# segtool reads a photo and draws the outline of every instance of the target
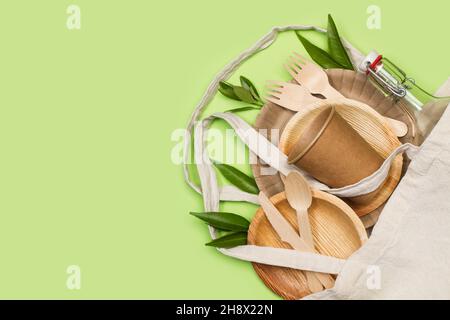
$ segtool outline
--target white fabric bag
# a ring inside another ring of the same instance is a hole
[[[450,198],[445,199],[450,190],[450,184],[446,187],[444,182],[450,182],[450,151],[450,141],[446,143],[446,137],[450,132],[450,110],[443,115],[439,124],[420,149],[410,144],[403,145],[396,149],[377,172],[354,185],[338,189],[332,189],[310,178],[311,184],[315,187],[339,196],[353,196],[367,193],[375,190],[387,175],[391,161],[398,153],[406,152],[413,160],[405,176],[388,202],[379,221],[367,243],[347,261],[318,254],[300,252],[293,250],[245,245],[229,249],[218,249],[222,253],[243,260],[305,270],[339,274],[335,288],[307,297],[313,299],[372,298],[443,298],[450,297],[450,279],[445,279],[445,270],[450,264],[450,235],[445,235],[446,228],[450,228],[450,211],[447,220],[443,208],[450,208]],[[297,168],[287,164],[286,156],[236,115],[225,113],[215,114],[197,123],[201,113],[216,92],[219,82],[228,78],[240,64],[251,56],[273,43],[278,33],[283,31],[313,29],[324,32],[324,30],[309,26],[291,26],[287,27],[276,27],[267,35],[225,68],[213,81],[191,117],[188,127],[189,132],[194,131],[194,145],[195,159],[201,183],[200,188],[190,180],[187,164],[184,167],[185,179],[192,188],[203,195],[205,211],[219,211],[219,201],[246,201],[258,204],[257,196],[243,192],[231,186],[219,188],[216,177],[205,148],[207,128],[214,118],[220,118],[228,122],[251,151],[277,170],[285,174]],[[364,57],[349,44],[345,42],[355,65]],[[185,137],[184,162],[188,163],[191,138]],[[211,238],[217,237],[214,228],[210,227]],[[430,117],[423,116],[428,122]]]

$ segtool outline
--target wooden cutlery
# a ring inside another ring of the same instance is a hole
[[[266,99],[271,102],[283,107],[297,112],[305,109],[305,106],[312,105],[315,103],[323,102],[325,100],[314,96],[302,86],[293,83],[278,81],[270,81]],[[388,117],[383,117],[387,122],[398,138],[406,135],[408,129],[405,123]],[[339,98],[346,98],[341,95]]]
[[[285,65],[286,69],[293,78],[299,84],[312,94],[321,95],[328,99],[343,98],[345,97],[330,85],[326,72],[320,67],[294,51],[294,56],[291,55],[289,63]],[[390,118],[385,117],[385,118],[398,137],[402,137],[406,135],[408,131],[408,128],[406,124],[400,121]],[[290,91],[291,95],[293,90],[291,87]],[[304,93],[297,93],[300,95],[304,95]],[[286,97],[283,99],[290,99]],[[307,101],[302,103],[308,103]]]
[[[311,248],[314,248],[314,242],[310,224],[308,214],[308,209],[312,203],[312,195],[310,187],[308,183],[302,175],[298,172],[292,171],[286,178],[285,185],[285,189],[286,197],[291,207],[295,209],[297,214],[297,218],[299,229],[300,235]]]
[[[297,83],[308,89],[312,94],[320,94],[328,98],[343,97],[341,93],[335,89],[330,85],[328,77],[325,71],[319,66],[308,60],[299,54],[295,52],[294,53],[295,56],[291,56],[288,64],[285,65],[285,68]]]
[[[262,192],[260,192],[259,199],[261,206],[268,220],[283,242],[288,243],[293,249],[301,251],[312,252],[317,252],[314,248],[310,246],[298,235],[294,229],[278,210],[266,195]],[[307,278],[308,286],[311,292],[317,292],[323,290],[323,287],[330,288],[334,286],[334,279],[328,274],[320,273],[316,273],[309,271],[304,271]]]
[[[312,95],[304,88],[298,84],[286,82],[278,81],[269,81],[268,84],[268,90],[266,100],[267,100],[281,106],[294,111],[299,111],[305,108],[306,105],[311,105],[323,101],[323,99],[318,98]]]

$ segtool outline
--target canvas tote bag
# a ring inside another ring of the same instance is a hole
[[[412,160],[404,177],[387,203],[367,243],[347,260],[294,250],[246,245],[228,249],[217,249],[224,254],[242,260],[296,269],[338,274],[334,288],[306,297],[308,299],[434,298],[450,298],[450,111],[441,108],[425,109],[418,119],[418,127],[425,127],[435,122],[433,118],[440,118],[439,122],[420,148],[410,144],[401,145],[388,157],[378,171],[353,185],[336,189],[332,189],[307,176],[312,186],[338,196],[344,197],[362,195],[377,189],[387,176],[392,161],[399,153],[405,153]],[[194,135],[194,157],[201,184],[197,185],[191,180],[188,168],[191,146],[191,136],[186,136],[184,146],[184,176],[187,183],[203,197],[205,211],[219,211],[219,201],[245,201],[258,204],[257,196],[243,192],[232,186],[219,187],[216,176],[206,149],[207,128],[216,117],[228,122],[242,141],[248,146],[249,150],[278,171],[286,175],[291,171],[299,169],[287,163],[287,157],[276,147],[244,121],[232,113],[216,113],[200,121],[201,114],[217,91],[219,82],[227,79],[248,58],[271,45],[275,40],[278,33],[291,30],[306,30],[327,31],[313,26],[289,26],[274,28],[253,46],[240,55],[220,72],[211,83],[192,115],[187,128],[188,132]],[[358,64],[365,57],[345,40],[344,43],[354,64]],[[445,96],[450,93],[450,80],[437,93]],[[216,238],[215,228],[209,227],[211,238]]]

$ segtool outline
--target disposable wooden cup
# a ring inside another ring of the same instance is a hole
[[[339,114],[333,105],[325,109],[317,115],[305,129],[303,134],[299,138],[291,150],[288,155],[288,162],[297,166],[307,172],[319,181],[333,188],[338,188],[353,184],[370,175],[380,168],[384,160]],[[380,188],[368,194],[350,198],[349,199],[356,203],[365,203],[374,197]]]

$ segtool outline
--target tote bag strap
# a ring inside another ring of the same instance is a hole
[[[219,201],[245,201],[258,204],[258,200],[255,195],[243,192],[233,186],[219,187],[215,173],[206,150],[206,135],[208,127],[215,118],[223,119],[231,125],[239,137],[249,148],[251,152],[258,156],[268,164],[282,173],[287,175],[290,171],[299,169],[288,164],[286,156],[276,147],[244,121],[234,114],[228,113],[217,113],[199,122],[200,115],[217,91],[220,81],[226,80],[237,68],[243,62],[255,54],[271,45],[275,40],[278,33],[291,30],[316,30],[324,33],[325,30],[311,26],[290,26],[286,27],[276,27],[249,49],[245,51],[219,73],[211,83],[200,102],[195,109],[188,124],[187,130],[190,134],[194,130],[194,157],[200,180],[201,186],[196,185],[190,178],[188,166],[190,156],[189,152],[191,140],[189,135],[185,137],[184,150],[184,176],[187,183],[195,190],[203,196],[204,207],[205,211],[219,211]],[[345,260],[313,253],[301,252],[295,250],[247,245],[228,249],[218,248],[221,253],[238,259],[277,266],[319,272],[337,274],[343,267]],[[396,149],[377,172],[354,185],[336,189],[331,189],[308,176],[307,177],[313,187],[341,196],[350,196],[368,193],[376,189],[382,180],[386,177],[395,152],[399,153],[407,151],[412,154],[417,151],[413,145],[403,145]],[[353,62],[357,63],[364,57],[345,40],[344,44],[349,51]],[[214,227],[209,227],[210,235],[214,240],[217,236]]]
[[[242,142],[248,147],[251,152],[280,173],[286,176],[293,171],[298,171],[303,174],[313,188],[321,190],[340,197],[350,197],[363,195],[371,192],[377,189],[387,178],[392,163],[398,155],[406,152],[407,155],[411,160],[420,148],[409,143],[401,145],[392,151],[378,170],[371,175],[354,184],[339,188],[331,188],[315,179],[299,168],[293,165],[288,164],[287,156],[283,153],[264,136],[235,114],[231,113],[215,113],[197,124],[194,136],[194,146],[196,163],[204,162],[204,166],[198,167],[200,176],[208,165],[211,168],[211,162],[206,149],[206,140],[208,128],[213,119],[218,118],[223,120],[229,124],[234,130]],[[234,201],[247,201],[248,198],[253,203],[258,203],[257,196],[243,192],[233,186],[229,186],[225,189],[227,197],[235,199]],[[224,193],[224,189],[219,190],[220,200],[231,200],[223,198]]]
[[[227,186],[220,189],[217,180],[214,169],[206,148],[206,140],[208,128],[214,118],[219,118],[225,121],[233,128],[240,139],[248,146],[249,150],[258,156],[269,165],[285,175],[294,170],[302,171],[294,166],[288,165],[286,157],[280,150],[243,120],[234,114],[230,113],[217,113],[197,123],[194,133],[194,153],[200,179],[205,211],[219,211],[219,204],[221,200],[234,201],[244,201],[259,204],[257,196],[242,191],[232,186]],[[265,247],[251,246],[246,245],[228,249],[218,249],[224,254],[243,260],[291,268],[305,270],[337,274],[344,264],[344,260],[318,254],[301,252],[294,250]],[[398,154],[406,152],[411,159],[418,150],[416,146],[409,144],[404,144],[395,149],[379,169],[372,175],[351,186],[337,189],[332,189],[308,176],[306,177],[314,187],[340,196],[354,196],[364,194],[375,190],[385,179],[389,171],[392,162]],[[216,239],[215,229],[210,227],[211,238]]]

